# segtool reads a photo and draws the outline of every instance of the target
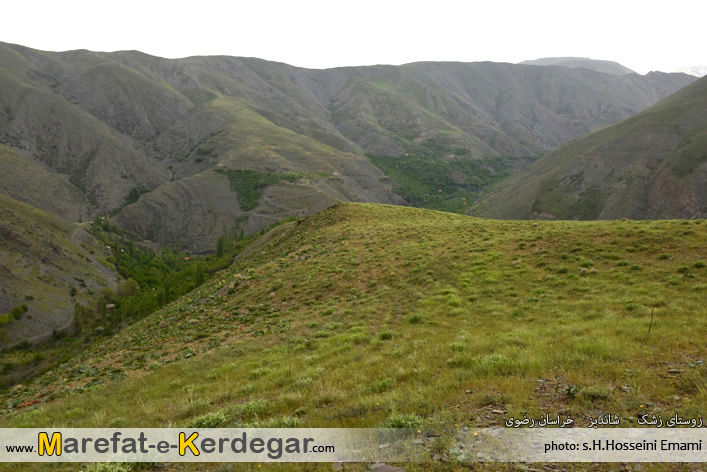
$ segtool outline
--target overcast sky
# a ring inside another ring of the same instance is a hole
[[[479,61],[514,62],[552,56],[574,56],[617,61],[642,74],[652,70],[671,71],[681,67],[707,64],[702,6],[695,0],[672,0],[655,6],[656,2],[611,0],[573,1],[438,0],[423,2],[374,0],[342,1],[280,0],[215,2],[210,0],[178,2],[124,0],[119,2],[81,1],[24,1],[7,2],[3,7],[3,26],[0,32],[0,40],[49,51],[84,49],[99,51],[138,50],[157,56],[175,58],[196,55],[224,55],[257,57],[307,68],[326,68],[349,65],[400,64],[417,61]]]

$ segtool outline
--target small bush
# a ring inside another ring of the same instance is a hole
[[[247,395],[252,393],[255,391],[255,387],[251,384],[246,384],[239,389],[238,392],[241,395]]]
[[[190,428],[217,428],[222,426],[226,424],[228,420],[226,416],[223,411],[216,411],[194,418],[185,425]]]
[[[451,342],[449,346],[452,351],[457,352],[462,352],[466,349],[466,345],[464,343],[458,342]]]
[[[673,275],[669,275],[667,279],[667,283],[672,286],[676,286],[680,284],[682,279],[681,278],[680,276]]]
[[[314,387],[314,381],[309,377],[299,377],[296,381],[292,383],[291,388],[292,391],[300,391],[309,390]]]
[[[390,390],[394,387],[395,383],[394,379],[387,377],[386,378],[373,382],[369,388],[371,392],[378,393],[382,393]]]
[[[236,413],[240,416],[246,419],[256,418],[265,414],[268,408],[268,404],[267,400],[261,399],[256,399],[249,402],[239,405],[234,408]]]
[[[384,331],[379,334],[379,339],[382,340],[388,340],[392,339],[393,335],[394,334],[390,331]]]
[[[634,300],[628,300],[625,304],[625,309],[630,312],[635,310],[641,306],[637,304],[632,301]]]
[[[695,262],[693,266],[696,268],[703,268],[707,265],[706,264],[704,260],[699,260]]]
[[[566,384],[563,386],[558,388],[557,390],[562,392],[566,394],[569,399],[574,399],[580,391],[582,387],[578,385],[572,384]]]
[[[421,428],[423,425],[423,419],[421,416],[413,414],[402,414],[392,413],[381,425],[381,427],[386,428],[391,428],[400,429],[404,428],[408,429],[415,428]]]
[[[259,378],[268,374],[272,371],[268,368],[257,368],[250,372],[249,377],[251,380]]]
[[[85,416],[85,412],[82,408],[78,407],[76,407],[65,412],[65,416],[70,419],[80,418],[81,417]]]
[[[410,317],[408,319],[409,323],[412,324],[417,324],[422,322],[423,318],[419,313],[417,313],[410,315]]]

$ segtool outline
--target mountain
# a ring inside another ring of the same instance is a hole
[[[103,288],[115,288],[114,273],[106,268],[100,261],[105,252],[84,225],[67,223],[50,214],[0,194],[0,308],[0,313],[8,313],[13,308],[25,304],[29,309],[20,319],[0,326],[3,334],[0,345],[5,345],[22,340],[36,340],[47,339],[56,331],[65,331],[70,327],[75,303],[85,303]],[[45,181],[62,187],[50,178]]]
[[[683,73],[691,75],[698,77],[704,77],[707,73],[707,66],[694,66],[690,67],[681,68],[675,71],[677,73]]]
[[[220,235],[237,228],[251,234],[284,217],[311,214],[339,200],[406,204],[424,205],[431,191],[452,199],[460,189],[467,198],[509,170],[597,127],[613,123],[634,114],[695,80],[685,74],[611,75],[583,69],[488,63],[417,63],[400,66],[349,67],[325,70],[309,70],[257,59],[216,56],[168,60],[133,51],[98,53],[83,50],[53,53],[2,43],[0,47],[0,141],[6,154],[12,154],[12,188],[5,194],[73,221],[112,213],[114,221],[142,238],[195,251],[213,250]],[[37,188],[36,173],[68,197],[59,202],[48,192],[24,193],[21,189]],[[435,168],[432,172],[419,171],[429,164]]]
[[[306,427],[352,428],[408,425],[445,435],[438,441],[419,448],[418,457],[444,453],[455,459],[465,452],[454,444],[459,430],[503,425],[509,417],[572,416],[581,428],[608,409],[629,426],[639,404],[647,414],[704,417],[704,329],[694,318],[703,309],[707,278],[703,252],[707,226],[700,221],[592,221],[588,222],[483,220],[455,214],[406,207],[369,204],[342,204],[271,230],[227,268],[199,288],[111,338],[87,347],[86,352],[36,379],[0,393],[1,427]],[[180,464],[178,470],[203,470],[203,464]],[[173,470],[169,464],[143,467]]]
[[[479,202],[474,214],[488,217],[510,219],[540,218],[581,219],[614,219],[618,218],[651,219],[680,218],[707,218],[707,79],[703,78],[631,118],[588,134],[565,145],[507,179]]]
[[[636,72],[616,62],[577,57],[550,57],[524,61],[519,64],[543,66],[557,66],[573,68],[581,68],[588,69],[608,74],[622,75],[629,74],[635,74]],[[687,72],[683,71],[675,71],[678,72]]]

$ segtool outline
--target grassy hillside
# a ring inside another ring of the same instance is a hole
[[[517,222],[485,220],[426,210],[370,204],[342,204],[270,231],[231,266],[201,287],[38,380],[3,394],[2,426],[239,426],[362,427],[405,422],[455,428],[501,424],[511,415],[571,414],[581,427],[587,424],[586,416],[609,412],[619,414],[623,425],[632,426],[638,414],[707,416],[704,362],[706,267],[706,221]],[[441,437],[432,449],[450,454],[454,435]]]
[[[576,140],[545,156],[500,184],[475,208],[475,214],[499,218],[613,219],[626,217],[640,219],[681,218],[704,218],[707,214],[707,115],[707,79],[700,80],[635,116],[615,125],[604,128]]]

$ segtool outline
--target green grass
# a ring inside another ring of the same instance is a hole
[[[290,173],[278,174],[267,172],[262,172],[246,169],[232,170],[215,169],[227,175],[231,188],[237,193],[240,206],[243,211],[249,211],[256,207],[262,195],[263,189],[271,185],[275,185],[283,181],[293,182],[305,176],[302,174]]]
[[[704,260],[705,223],[680,221],[544,222],[490,221],[419,209],[369,204],[342,204],[313,216],[275,228],[231,266],[195,290],[105,342],[21,388],[4,392],[0,401],[15,408],[3,410],[2,427],[52,426],[106,426],[115,422],[124,426],[233,425],[247,424],[316,427],[357,427],[387,425],[429,426],[443,424],[451,427],[500,425],[510,416],[565,412],[582,424],[583,418],[607,412],[618,414],[626,427],[640,410],[649,414],[707,416],[707,370],[704,364],[706,270],[694,268],[695,261]],[[490,405],[506,414],[478,414],[479,409]],[[655,255],[670,251],[672,259],[663,261]],[[667,282],[670,276],[680,278],[676,285]]]
[[[481,191],[508,176],[511,167],[502,159],[471,159],[462,148],[455,151],[461,154],[452,160],[442,158],[455,152],[436,149],[428,156],[407,155],[403,157],[368,156],[369,160],[399,184],[395,191],[413,205],[430,209],[463,213],[468,210],[476,197]]]

